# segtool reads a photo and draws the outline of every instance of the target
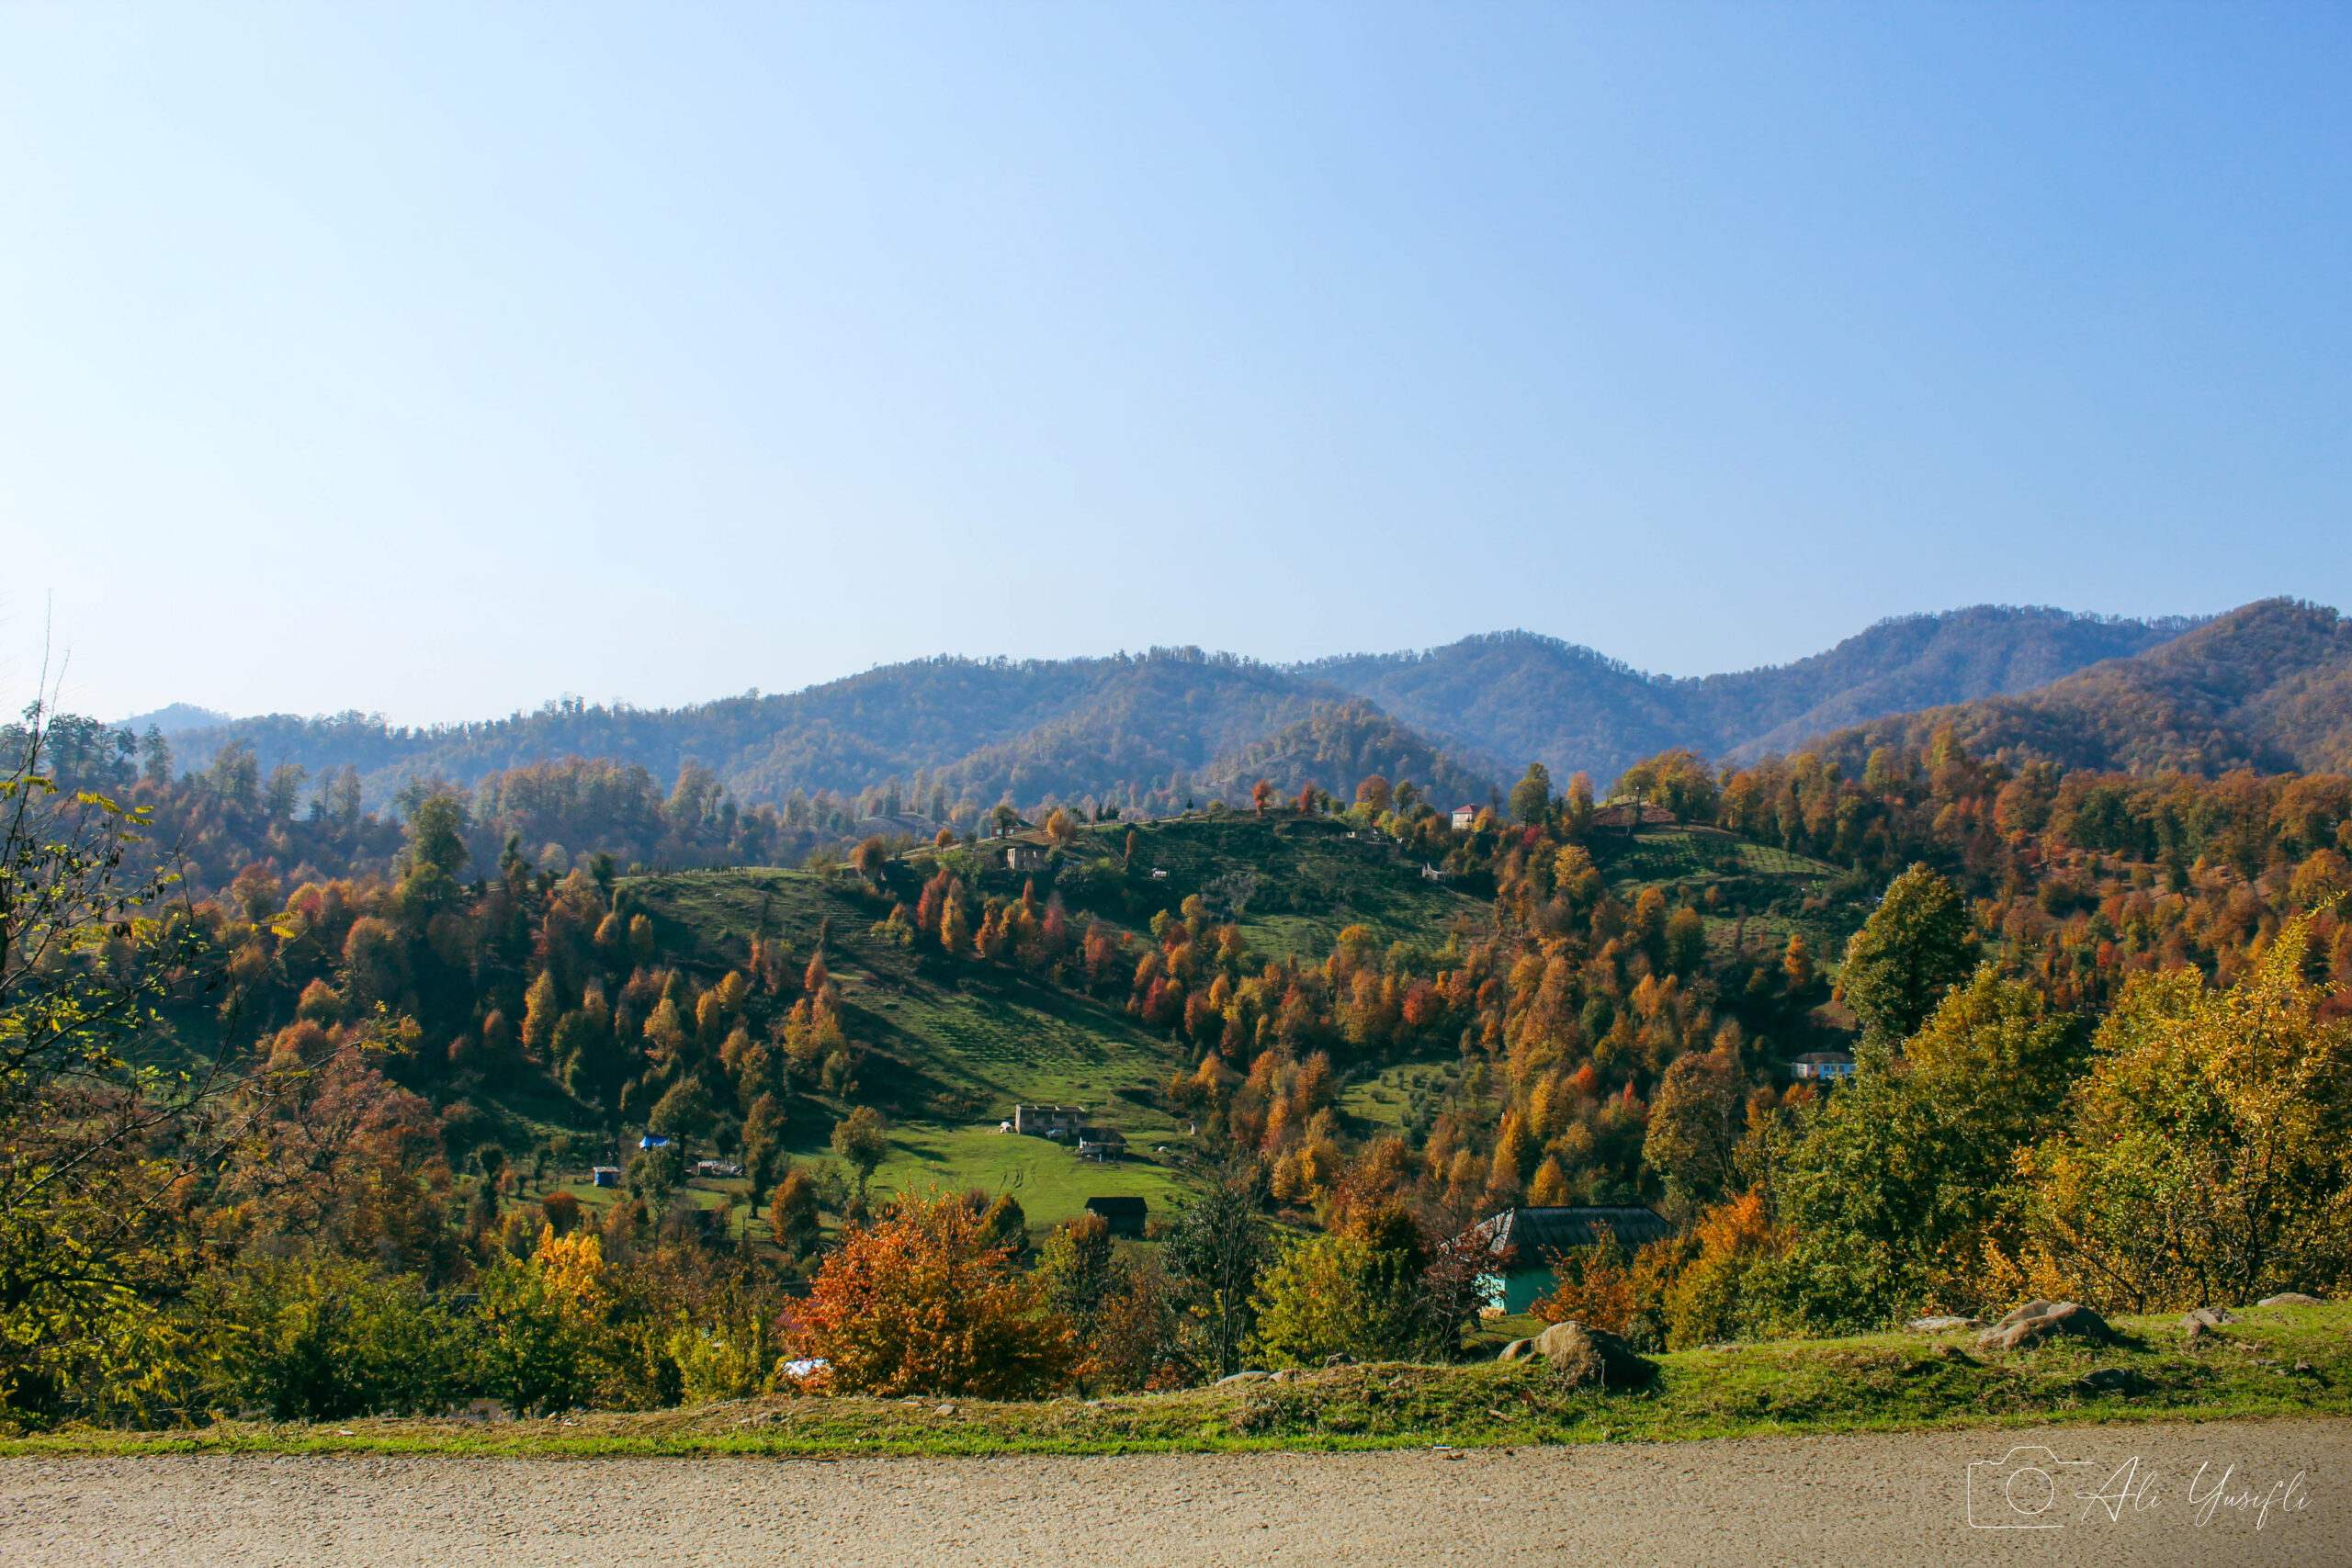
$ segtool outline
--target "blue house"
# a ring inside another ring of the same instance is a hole
[[[1498,1213],[1465,1232],[1463,1238],[1492,1259],[1493,1268],[1480,1279],[1488,1303],[1513,1315],[1529,1313],[1534,1302],[1557,1287],[1553,1263],[1559,1255],[1597,1243],[1604,1227],[1626,1251],[1675,1234],[1675,1226],[1645,1205],[1517,1207]]]

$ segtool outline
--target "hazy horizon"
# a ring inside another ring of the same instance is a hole
[[[418,728],[490,722],[546,708],[566,699],[579,699],[593,706],[649,710],[689,708],[754,694],[760,696],[783,696],[835,683],[873,671],[936,659],[962,660],[982,663],[1002,659],[1023,663],[1030,660],[1000,653],[940,650],[823,676],[792,688],[722,690],[669,704],[637,704],[621,697],[604,698],[567,690],[497,713],[452,714],[421,718],[403,718],[364,707],[234,712],[183,696],[138,713],[118,716],[96,715],[112,724],[142,723],[173,707],[200,710],[225,723],[265,716],[323,716],[352,711],[380,716],[396,727]],[[1681,675],[1633,668],[1645,678],[1687,680],[1746,673],[1781,666],[1826,653],[1877,626],[1913,618],[1931,618],[1981,609],[2041,610],[2153,625],[2172,618],[2200,624],[2214,618],[2214,614],[2172,617],[2151,615],[2130,616],[2068,611],[2064,606],[1978,604],[1884,616],[1792,660],[1746,664]],[[1209,659],[1230,658],[1309,674],[1317,662],[1336,659],[1409,657],[1430,653],[1452,644],[1436,644],[1392,649],[1344,649],[1298,660],[1268,660],[1237,649],[1221,649],[1180,643],[1156,646],[1164,650],[1192,649]],[[1562,643],[1615,660],[1610,650],[1521,626],[1467,633],[1454,643],[1480,637],[1529,637]],[[1147,655],[1156,649],[1137,647],[1055,656],[1070,661]],[[70,702],[62,709],[74,711]]]
[[[2352,16],[2312,7],[1239,6],[308,6],[246,5],[0,10],[0,510],[12,554],[0,601],[0,702],[30,698],[47,621],[77,710],[379,711],[403,723],[511,712],[566,691],[650,707],[807,684],[949,648],[1049,658],[1188,642],[1283,662],[1524,626],[1674,676],[1790,662],[1890,615],[2003,601],[2127,614],[2209,614],[2276,593],[2351,604],[2352,294],[2343,288],[2352,164]]]

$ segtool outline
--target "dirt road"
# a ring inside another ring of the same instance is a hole
[[[543,1461],[354,1457],[0,1460],[0,1561],[11,1564],[440,1564],[469,1559],[511,1568],[539,1564],[954,1564],[1541,1563],[2176,1564],[2352,1563],[2352,1421],[1794,1438],[1493,1451],[820,1461],[721,1459]]]

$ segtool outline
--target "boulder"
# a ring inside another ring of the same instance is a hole
[[[2181,1321],[2184,1326],[2211,1328],[2239,1323],[2239,1319],[2225,1308],[2209,1306],[2193,1309],[2185,1314]]]
[[[1648,1384],[1657,1376],[1657,1366],[1634,1352],[1619,1336],[1569,1320],[1551,1325],[1534,1340],[1535,1351],[1544,1356],[1555,1374],[1576,1387],[1594,1383],[1608,1387],[1637,1387]]]
[[[1908,1331],[1921,1333],[1939,1333],[1957,1329],[1970,1329],[1981,1327],[1981,1319],[1953,1315],[1936,1315],[1911,1320],[1905,1325]]]
[[[2145,1379],[2136,1372],[2123,1368],[2098,1369],[2077,1380],[2078,1386],[2088,1392],[2115,1393],[2128,1395],[2142,1392],[2148,1386]]]
[[[2326,1304],[2323,1300],[2299,1292],[2289,1292],[2262,1299],[2257,1304],[2262,1307],[2289,1306],[2315,1306]]]
[[[1323,1363],[1327,1368],[1356,1364],[1359,1359],[1349,1353],[1342,1351],[1326,1357]]]
[[[1498,1361],[1513,1361],[1528,1358],[1534,1354],[1536,1341],[1532,1338],[1521,1338],[1510,1342],[1503,1347],[1498,1357]]]
[[[1242,1371],[1216,1380],[1213,1386],[1223,1386],[1255,1382],[1266,1380],[1269,1375],[1265,1371]]]
[[[1977,1344],[1986,1350],[2006,1351],[2032,1348],[2055,1337],[2074,1337],[2104,1343],[2113,1337],[2112,1330],[2096,1312],[2078,1303],[2036,1301],[2022,1304],[1978,1337]]]

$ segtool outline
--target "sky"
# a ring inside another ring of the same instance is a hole
[[[47,666],[67,708],[113,718],[180,700],[235,713],[377,711],[402,723],[496,716],[564,694],[654,706],[799,685],[938,652],[1049,658],[1186,643],[1283,661],[1527,627],[1677,675],[1793,660],[1890,615],[1994,601],[2131,615],[2207,613],[2278,593],[2352,608],[2352,8],[2306,6],[441,5],[0,6],[0,701],[20,707]]]

